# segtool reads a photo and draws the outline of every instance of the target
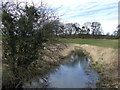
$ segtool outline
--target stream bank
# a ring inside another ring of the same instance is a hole
[[[87,45],[81,45],[82,48],[89,53],[89,56],[91,56],[93,62],[92,63],[93,68],[99,73],[101,77],[100,78],[98,82],[98,86],[110,88],[118,88],[120,84],[118,81],[120,77],[118,75],[118,51],[117,49],[107,48],[95,46]]]
[[[32,63],[31,64],[28,68],[28,73],[24,76],[28,77],[24,80],[27,81],[35,76],[40,75],[42,76],[43,75],[46,73],[50,72],[53,68],[55,68],[61,64],[65,58],[69,57],[71,53],[77,50],[81,50],[92,58],[92,65],[93,67],[100,75],[101,76],[99,81],[98,82],[98,87],[116,88],[118,88],[119,83],[118,82],[119,77],[118,76],[118,50],[110,48],[105,48],[96,46],[88,45],[73,44],[63,43],[54,43],[50,44],[45,44],[44,50],[39,53],[43,55],[43,60],[39,60],[39,59]],[[4,77],[5,80],[6,78],[6,83],[8,82],[8,78],[12,77],[12,75],[11,74],[7,72],[10,75],[5,75],[9,77]],[[10,67],[6,65],[4,65],[2,66],[8,67]]]
[[[116,88],[120,85],[120,83],[117,81],[119,80],[118,71],[118,50],[116,49],[100,47],[96,46],[88,45],[73,44],[63,43],[57,43],[55,44],[51,44],[47,45],[46,43],[46,45],[43,52],[44,56],[43,57],[46,62],[50,62],[53,65],[58,65],[63,62],[64,58],[66,58],[73,52],[77,49],[80,50],[84,51],[84,53],[86,53],[90,58],[91,56],[92,61],[92,65],[95,70],[101,75],[100,80],[98,80],[98,87]],[[51,68],[51,65],[50,66]]]
[[[92,61],[92,66],[100,75],[100,79],[99,79],[97,84],[98,84],[97,86],[101,88],[101,87],[112,88],[118,88],[120,84],[118,81],[120,78],[118,75],[118,49],[107,48],[95,46],[84,44],[85,45],[75,44],[69,44],[70,46],[81,49],[90,57],[91,57]]]

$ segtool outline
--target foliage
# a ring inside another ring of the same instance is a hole
[[[42,5],[38,7],[35,7],[33,3],[33,5],[28,5],[27,3],[23,3],[21,6],[21,3],[17,3],[5,2],[7,3],[2,3],[3,10],[2,19],[3,29],[2,27],[3,43],[3,63],[7,63],[14,76],[14,80],[16,81],[15,85],[12,86],[15,87],[17,83],[21,80],[25,78],[24,75],[27,71],[28,67],[32,62],[36,60],[40,57],[42,60],[42,56],[39,55],[38,50],[40,50],[43,48],[43,44],[48,38],[49,40],[52,34],[53,36],[54,20],[56,19],[54,15],[52,14],[48,8]]]

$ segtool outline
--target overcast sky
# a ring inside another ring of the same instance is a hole
[[[85,22],[91,21],[89,22],[95,21],[99,22],[103,25],[102,26],[104,33],[110,32],[111,34],[115,29],[116,31],[116,28],[118,24],[118,1],[120,0],[42,0],[45,3],[51,8],[53,9],[57,9],[58,15],[60,15],[61,21],[63,21],[65,23],[71,22],[72,23],[76,23],[76,22],[80,24],[81,25]],[[37,4],[41,4],[40,3],[41,0],[16,0],[17,1],[25,1],[30,2],[32,1]],[[7,1],[9,0],[5,0]]]

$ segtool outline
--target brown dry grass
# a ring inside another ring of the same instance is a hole
[[[81,48],[87,52],[92,59],[92,63],[95,65],[93,66],[96,70],[97,71],[101,74],[101,78],[100,81],[102,81],[101,84],[103,87],[112,87],[117,88],[120,83],[118,83],[118,78],[119,80],[118,73],[118,49],[108,48],[96,46],[89,45],[85,44],[87,45],[73,44],[67,44],[67,48],[66,48],[60,52],[63,56],[65,56],[69,55],[69,53],[73,51],[77,48],[79,48],[77,49]]]

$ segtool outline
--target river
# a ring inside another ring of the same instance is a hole
[[[73,53],[70,58],[66,59],[68,60],[65,60],[63,64],[59,65],[59,67],[55,67],[57,68],[53,70],[42,77],[40,77],[38,76],[23,84],[23,88],[44,88],[42,87],[47,88],[96,88],[97,86],[96,87],[96,82],[99,78],[99,74],[94,70],[93,69],[91,66],[91,59],[85,55],[83,54],[79,54]]]

